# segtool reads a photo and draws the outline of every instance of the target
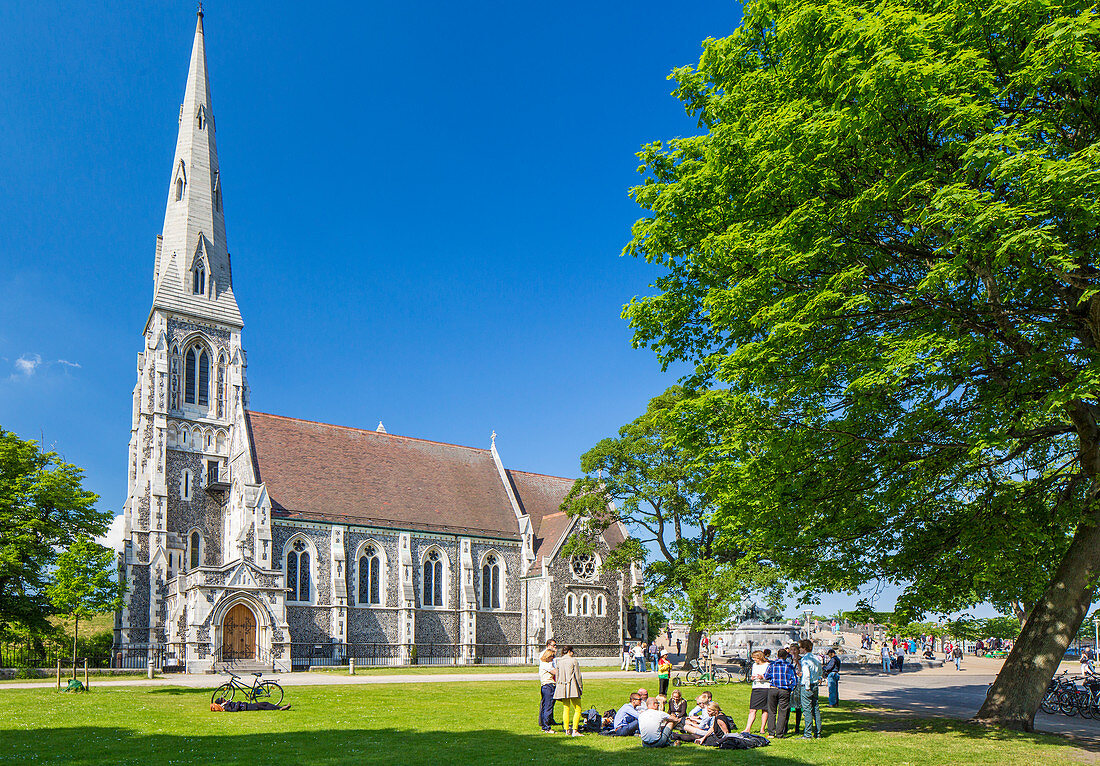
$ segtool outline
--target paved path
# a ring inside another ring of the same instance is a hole
[[[866,667],[847,672],[841,677],[840,693],[842,699],[863,702],[887,708],[933,717],[939,716],[966,719],[975,715],[984,701],[988,686],[995,678],[1002,661],[973,658],[965,658],[960,672],[951,664],[938,668],[926,668],[887,675],[880,670]],[[1100,744],[1100,721],[1057,715],[1048,715],[1041,712],[1035,718],[1036,730],[1069,735]],[[1076,665],[1066,667],[1072,672],[1076,671]]]

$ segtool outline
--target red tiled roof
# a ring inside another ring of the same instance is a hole
[[[275,516],[430,531],[443,531],[519,538],[517,522],[490,451],[341,426],[313,422],[252,411],[246,414],[259,481],[265,482]]]
[[[514,491],[522,509],[531,517],[532,526],[535,531],[535,559],[538,563],[545,556],[549,556],[569,527],[571,519],[558,509],[575,480],[520,471],[508,470],[507,473],[512,483]]]

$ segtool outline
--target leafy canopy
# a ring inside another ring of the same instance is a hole
[[[0,429],[0,625],[17,624],[47,629],[45,618],[53,611],[44,591],[48,569],[55,561],[57,550],[68,546],[79,537],[102,535],[107,531],[111,515],[94,508],[98,497],[81,486],[82,470],[61,460],[55,452],[42,452],[34,441],[20,439],[16,434]]]
[[[1000,0],[978,5],[951,0],[764,0],[746,8],[743,24],[730,38],[706,41],[699,65],[675,70],[676,95],[699,120],[702,134],[645,147],[640,156],[645,179],[631,194],[649,214],[637,222],[625,252],[665,267],[655,294],[626,306],[636,345],[655,349],[663,364],[693,363],[692,386],[718,388],[682,403],[681,419],[696,431],[684,445],[687,460],[708,465],[707,494],[720,508],[713,523],[740,537],[750,530],[755,551],[798,573],[808,589],[851,590],[875,578],[905,584],[899,610],[911,619],[926,611],[956,611],[981,600],[1034,602],[1051,580],[1079,524],[1099,522],[1100,429],[1098,424],[1100,285],[1097,251],[1100,180],[1100,18],[1087,2]]]
[[[764,594],[772,603],[778,603],[782,586],[775,568],[746,555],[733,536],[720,536],[712,521],[713,503],[702,482],[709,471],[683,448],[682,424],[677,409],[690,395],[676,385],[651,401],[645,413],[620,429],[617,437],[604,439],[583,455],[580,463],[585,476],[577,480],[561,506],[570,515],[579,519],[576,533],[566,545],[566,552],[591,551],[599,537],[611,524],[624,523],[635,533],[610,553],[603,566],[614,568],[646,563],[645,589],[652,605],[672,618],[687,620],[695,631],[726,624],[743,598],[755,592]]]

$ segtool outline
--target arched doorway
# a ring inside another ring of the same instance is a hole
[[[243,603],[237,603],[227,613],[222,624],[222,658],[227,661],[236,660],[256,660],[257,632],[257,626],[255,616],[251,609]]]

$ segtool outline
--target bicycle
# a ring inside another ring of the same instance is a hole
[[[220,698],[229,701],[233,699],[234,695],[237,691],[242,692],[246,701],[251,702],[268,702],[274,705],[280,705],[284,695],[282,687],[274,681],[259,681],[264,673],[260,672],[251,673],[255,677],[252,687],[240,682],[240,677],[228,670],[231,680],[222,684],[215,690],[211,698],[211,703]]]
[[[678,687],[686,685],[697,686],[705,686],[730,683],[732,678],[729,672],[721,668],[714,668],[710,662],[706,661],[702,664],[697,660],[693,660],[689,663],[692,668],[683,676],[676,676],[673,680],[673,686]]]

